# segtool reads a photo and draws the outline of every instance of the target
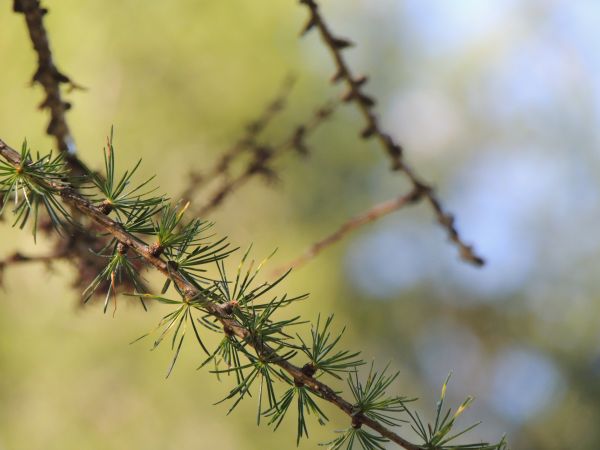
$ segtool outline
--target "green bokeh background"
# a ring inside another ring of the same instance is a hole
[[[292,293],[311,292],[310,300],[293,308],[308,318],[335,312],[338,326],[347,325],[345,344],[362,351],[366,359],[402,371],[395,388],[399,393],[421,397],[418,407],[428,417],[446,372],[457,370],[450,388],[452,401],[459,402],[467,393],[481,399],[468,417],[485,421],[473,436],[494,441],[507,431],[512,449],[594,449],[599,447],[600,393],[597,257],[593,250],[540,277],[532,275],[508,293],[465,292],[457,287],[456,274],[445,267],[414,283],[377,295],[355,283],[353,268],[361,265],[360,242],[381,232],[403,234],[402,222],[408,220],[427,237],[423,255],[411,261],[402,247],[389,259],[364,258],[371,271],[404,264],[408,273],[418,266],[437,267],[438,258],[461,264],[425,205],[402,211],[356,233],[290,276],[285,289]],[[308,117],[316,106],[340,94],[327,81],[334,68],[316,35],[297,39],[307,13],[294,1],[263,1],[83,2],[67,0],[44,2],[51,9],[45,20],[58,67],[87,89],[66,94],[74,106],[67,116],[83,161],[99,168],[105,136],[114,124],[119,161],[124,169],[143,157],[142,176],[156,174],[156,184],[173,198],[184,189],[190,169],[204,170],[242,134],[245,126],[277,92],[284,77],[292,72],[298,79],[284,113],[266,130],[264,141],[277,142]],[[102,314],[100,304],[79,307],[80,293],[72,289],[73,269],[65,262],[46,267],[24,265],[6,269],[0,299],[0,449],[277,449],[294,447],[296,425],[290,417],[275,434],[267,426],[255,427],[255,400],[246,401],[228,417],[226,405],[211,406],[228,392],[229,383],[216,381],[206,370],[195,371],[202,359],[198,348],[187,344],[170,379],[163,379],[171,357],[165,346],[149,353],[150,341],[127,344],[152,328],[167,310],[157,306],[145,313],[123,296],[116,318]],[[590,189],[597,192],[597,157],[589,152],[597,143],[597,101],[588,93],[595,73],[583,63],[578,77],[564,81],[565,93],[538,108],[539,128],[514,113],[514,121],[478,111],[473,99],[503,59],[533,35],[552,49],[559,48],[549,17],[568,3],[527,1],[513,9],[518,22],[501,21],[452,47],[432,31],[426,48],[419,30],[443,26],[413,19],[412,2],[331,0],[323,8],[334,29],[360,43],[347,57],[358,73],[371,73],[369,88],[390,131],[406,145],[408,161],[437,187],[466,230],[472,214],[461,215],[461,197],[449,194],[471,186],[461,178],[489,145],[506,146],[514,159],[526,158],[534,144],[544,149],[547,158],[559,161],[567,154],[596,174]],[[290,154],[275,164],[280,181],[270,186],[256,178],[208,218],[237,246],[252,245],[257,259],[278,248],[272,267],[289,260],[351,216],[407,190],[407,182],[390,171],[380,147],[356,138],[362,121],[352,106],[344,106],[308,140],[312,155],[307,160]],[[0,9],[0,84],[2,139],[16,148],[25,137],[36,150],[47,151],[54,143],[43,133],[49,117],[35,108],[42,98],[41,87],[28,85],[36,64],[22,16],[13,14],[5,1]],[[559,379],[545,395],[544,405],[527,417],[496,407],[493,358],[505,348],[525,348],[545,355]],[[428,335],[450,324],[450,335],[469,334],[455,359],[441,351],[433,378],[418,356]],[[50,245],[2,222],[0,230],[2,256],[19,249],[30,254],[43,253]],[[577,240],[559,226],[535,258],[550,259],[574,246]],[[324,428],[312,423],[311,438],[299,448],[314,448],[348,421],[326,405],[332,423]],[[418,103],[423,91],[443,93],[449,113]],[[580,238],[595,250],[598,230],[585,228]],[[465,15],[473,7],[472,23],[480,20],[473,2],[458,2]],[[462,372],[473,338],[480,350]],[[535,235],[549,225],[540,219],[526,225]],[[398,111],[398,97],[413,101],[414,109]],[[504,250],[517,255],[522,251],[514,240]],[[577,181],[568,177],[556,180],[557,189]],[[551,277],[564,291],[539,283]],[[509,91],[501,100],[510,105],[516,93]],[[423,10],[440,8],[440,2],[428,1]],[[495,223],[502,228],[508,217],[499,214]],[[478,221],[467,240],[476,242]],[[551,190],[536,194],[549,199],[557,193]],[[568,214],[579,217],[576,201]],[[467,277],[475,281],[480,272],[469,271]],[[487,271],[496,270],[492,253]],[[195,201],[201,203],[208,193],[202,192]],[[448,300],[467,296],[470,302]]]

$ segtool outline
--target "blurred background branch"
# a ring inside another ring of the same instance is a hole
[[[415,189],[407,194],[385,202],[375,205],[367,211],[350,219],[338,228],[336,231],[311,245],[301,256],[281,266],[273,271],[271,275],[274,278],[278,278],[290,269],[297,269],[319,255],[323,250],[341,240],[348,234],[365,225],[373,222],[386,215],[396,211],[408,205],[418,202],[423,194],[421,190]]]
[[[286,103],[296,81],[295,77],[291,75],[287,75],[283,81],[278,93],[267,105],[260,116],[246,125],[245,134],[232,146],[221,154],[218,161],[204,174],[199,171],[190,173],[190,179],[187,187],[180,196],[185,201],[190,200],[195,191],[202,187],[203,185],[211,182],[215,179],[229,174],[230,165],[246,151],[256,146],[256,139],[261,133],[271,122],[279,114],[286,108]]]
[[[197,215],[205,217],[222,204],[227,197],[247,183],[252,177],[261,176],[268,181],[276,180],[277,175],[272,166],[273,162],[288,152],[292,151],[302,156],[308,156],[308,149],[305,139],[331,117],[338,103],[334,101],[328,101],[316,109],[309,119],[303,124],[296,126],[291,133],[280,142],[275,144],[252,142],[246,143],[246,149],[250,156],[250,160],[239,175],[222,177],[223,180],[214,193],[209,196],[209,200],[198,209],[193,208]]]
[[[66,112],[73,106],[62,98],[61,85],[66,84],[71,90],[83,88],[58,69],[54,61],[50,46],[49,38],[43,23],[44,16],[48,13],[48,9],[41,6],[40,0],[14,0],[13,10],[24,15],[30,39],[37,56],[37,68],[32,78],[32,85],[38,83],[44,88],[45,98],[39,105],[39,109],[48,109],[51,117],[46,132],[55,138],[57,149],[66,153],[66,158],[74,174],[81,175],[86,172],[86,168],[77,156],[76,145],[66,119]]]
[[[377,138],[386,152],[392,164],[392,170],[401,171],[407,176],[414,188],[422,192],[434,211],[440,225],[445,228],[451,241],[457,245],[462,259],[477,266],[484,266],[484,259],[476,254],[472,246],[465,244],[458,232],[453,215],[445,211],[440,201],[434,192],[433,187],[427,184],[417,176],[415,172],[407,165],[403,158],[403,149],[390,135],[383,131],[377,117],[373,111],[376,103],[375,99],[364,92],[363,87],[367,81],[367,76],[355,77],[341,52],[354,45],[351,41],[334,35],[321,14],[317,3],[313,0],[299,0],[309,9],[310,17],[302,31],[303,35],[315,28],[319,31],[322,41],[329,49],[335,62],[336,72],[331,79],[332,83],[345,82],[347,90],[343,97],[344,101],[354,103],[363,115],[366,125],[360,135],[364,139]]]

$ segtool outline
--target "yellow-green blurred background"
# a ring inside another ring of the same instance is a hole
[[[595,1],[537,0],[326,0],[322,7],[333,29],[359,43],[345,54],[357,72],[371,75],[367,90],[379,99],[378,109],[385,127],[405,145],[408,162],[437,187],[445,205],[456,214],[460,231],[490,262],[480,270],[463,265],[425,205],[401,211],[355,233],[289,277],[285,288],[292,293],[311,292],[311,299],[293,310],[310,318],[335,312],[338,326],[347,325],[346,345],[363,350],[365,358],[402,371],[395,388],[401,394],[421,396],[418,409],[429,417],[442,380],[452,370],[451,398],[455,403],[472,393],[477,399],[468,419],[484,421],[473,436],[492,441],[507,433],[512,449],[596,449],[600,447],[600,297],[598,220],[600,216],[599,113],[600,90],[599,3]],[[103,141],[113,123],[120,167],[128,167],[141,157],[143,175],[157,174],[156,184],[173,198],[184,188],[190,169],[204,170],[243,133],[244,125],[260,112],[289,72],[299,78],[285,111],[265,134],[266,141],[279,141],[320,103],[340,93],[326,82],[334,70],[330,58],[315,34],[297,39],[307,13],[296,1],[188,0],[166,2],[44,1],[50,10],[46,22],[58,67],[89,90],[66,95],[75,104],[68,116],[82,159],[99,169]],[[281,449],[295,446],[295,425],[293,413],[275,435],[267,426],[255,427],[255,401],[250,399],[228,417],[226,405],[212,406],[232,385],[196,368],[203,358],[197,346],[187,345],[171,378],[164,379],[170,355],[166,347],[149,353],[150,341],[127,344],[153,327],[168,309],[155,307],[146,313],[123,297],[116,318],[101,313],[101,304],[78,308],[80,293],[70,288],[75,275],[69,265],[58,262],[51,269],[33,265],[6,269],[0,299],[0,450],[43,449]],[[403,177],[391,174],[381,148],[356,138],[362,122],[352,106],[344,106],[308,140],[312,155],[307,160],[291,155],[276,162],[280,182],[268,187],[259,178],[234,195],[211,216],[217,232],[243,248],[252,242],[257,258],[279,248],[271,267],[289,260],[351,216],[407,190]],[[22,16],[12,13],[10,2],[2,2],[0,13],[0,137],[16,148],[25,137],[35,149],[46,152],[54,143],[43,133],[49,117],[35,109],[42,99],[42,88],[28,86],[36,62]],[[33,244],[29,232],[12,230],[6,221],[0,227],[2,256],[19,249],[30,254],[45,252],[48,243]],[[300,448],[314,448],[348,422],[327,406],[332,423],[324,428],[312,422],[311,439]]]

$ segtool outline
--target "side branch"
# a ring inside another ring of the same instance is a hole
[[[49,254],[41,255],[25,255],[18,251],[11,254],[7,257],[1,260],[0,261],[0,286],[3,286],[3,275],[6,268],[25,263],[42,263],[50,267],[52,263],[66,256],[66,252],[57,251]]]
[[[338,102],[329,100],[315,111],[306,123],[298,126],[280,143],[273,146],[250,143],[248,150],[253,152],[253,157],[242,173],[231,179],[224,180],[205,205],[196,211],[198,216],[204,217],[216,208],[231,194],[256,175],[262,175],[273,178],[274,173],[270,165],[274,159],[280,156],[287,151],[294,150],[303,156],[308,153],[305,140],[308,135],[313,132],[333,114]]]
[[[189,178],[189,183],[187,187],[180,196],[183,201],[189,201],[196,190],[215,179],[228,174],[231,166],[232,162],[246,151],[251,150],[256,144],[257,137],[262,133],[278,114],[282,112],[286,106],[290,94],[295,83],[295,78],[289,74],[284,80],[277,94],[264,108],[260,115],[246,125],[244,135],[239,138],[233,145],[221,154],[218,160],[210,170],[205,174],[195,171],[191,172]]]
[[[313,29],[318,29],[321,39],[332,55],[336,68],[336,72],[332,78],[333,84],[342,81],[346,84],[347,90],[343,97],[344,101],[354,103],[365,119],[366,125],[361,134],[363,139],[375,138],[379,141],[392,163],[392,170],[403,172],[415,188],[422,192],[424,197],[432,208],[440,225],[445,228],[450,239],[458,248],[462,259],[476,266],[483,266],[485,263],[484,259],[476,254],[472,246],[465,243],[458,232],[453,215],[445,211],[432,186],[424,182],[404,161],[402,147],[387,133],[382,129],[378,118],[374,112],[375,100],[362,90],[367,81],[367,77],[355,77],[341,52],[345,49],[354,45],[351,41],[335,36],[325,21],[315,0],[298,0],[309,9],[310,14],[309,19],[302,32],[302,35]]]
[[[261,358],[278,366],[292,377],[297,385],[303,385],[316,395],[333,404],[352,418],[352,423],[357,426],[362,424],[371,428],[390,440],[408,450],[426,450],[425,447],[411,443],[377,421],[362,414],[356,414],[353,405],[338,395],[331,387],[304,373],[301,368],[294,365],[282,357],[271,347],[252,338],[251,332],[232,317],[230,304],[219,304],[212,302],[206,292],[199,289],[178,270],[169,266],[162,258],[154,256],[150,246],[137,237],[125,231],[122,225],[110,218],[99,208],[83,197],[68,184],[55,182],[46,183],[55,190],[66,203],[78,210],[115,238],[122,244],[128,246],[148,264],[154,267],[174,282],[184,294],[187,300],[202,299],[202,305],[205,311],[220,321],[224,328],[237,337],[248,342]],[[0,153],[8,162],[17,167],[22,164],[19,153],[0,140]]]
[[[276,278],[282,275],[290,269],[302,266],[316,257],[325,249],[339,241],[358,228],[375,221],[380,218],[404,207],[418,202],[425,193],[418,189],[414,189],[409,193],[376,205],[365,212],[352,218],[343,224],[334,232],[310,246],[304,253],[295,259],[279,267],[272,272],[272,276]]]

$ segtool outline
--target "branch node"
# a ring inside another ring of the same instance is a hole
[[[305,35],[312,29],[317,25],[317,21],[315,17],[311,15],[311,17],[302,29],[300,33],[301,37]]]
[[[235,336],[235,333],[232,327],[226,324],[224,326],[223,324],[223,329],[224,333],[227,337],[231,338]]]
[[[368,76],[364,75],[362,75],[354,79],[354,84],[359,87],[363,86],[368,80]]]
[[[342,95],[341,100],[347,103],[351,101],[355,98],[355,91],[351,88],[350,88]]]
[[[345,48],[353,47],[355,44],[351,41],[347,39],[343,38],[338,38],[332,37],[331,40],[332,45],[337,49],[340,50],[347,49]]]
[[[367,108],[371,108],[375,106],[376,102],[374,98],[365,94],[361,93],[359,93],[358,97],[358,101],[364,106]]]
[[[307,363],[301,368],[302,373],[308,377],[313,377],[317,370],[313,363]]]
[[[128,245],[125,244],[121,242],[120,241],[117,245],[117,252],[121,255],[123,256],[127,254],[129,249]]]
[[[332,84],[336,84],[341,81],[345,78],[345,75],[343,71],[344,70],[338,69],[330,79],[330,81]]]
[[[112,202],[108,199],[104,199],[98,206],[99,210],[105,215],[109,215],[112,212],[113,208]]]
[[[164,248],[159,241],[155,242],[149,246],[149,251],[152,256],[156,257],[160,257],[164,250]]]
[[[361,137],[366,140],[374,136],[376,132],[376,127],[372,125],[367,125],[361,132]]]
[[[240,305],[239,304],[237,300],[232,300],[228,302],[223,306],[223,311],[228,315],[232,315],[235,308],[236,308]]]

